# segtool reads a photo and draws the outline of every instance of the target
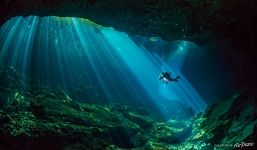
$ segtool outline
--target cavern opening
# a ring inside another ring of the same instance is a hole
[[[31,76],[39,80],[58,84],[58,86],[66,88],[75,98],[77,94],[78,99],[86,102],[99,103],[117,103],[121,100],[128,104],[156,103],[165,107],[160,109],[169,112],[175,108],[168,101],[175,101],[187,106],[192,107],[194,111],[198,113],[206,108],[207,104],[211,104],[216,101],[224,99],[232,95],[234,91],[232,85],[235,81],[236,75],[232,74],[236,66],[232,60],[225,62],[230,57],[225,54],[217,54],[218,48],[214,49],[198,46],[192,42],[184,41],[167,41],[163,40],[159,37],[149,37],[134,35],[129,35],[126,33],[117,31],[110,27],[104,27],[86,19],[67,17],[44,17],[30,16],[28,17],[15,17],[6,22],[1,29],[2,36],[1,63],[2,66],[9,66],[27,76]],[[166,85],[158,80],[158,75],[164,71],[169,71],[173,76],[177,75],[181,76],[180,82],[170,84]]]
[[[45,148],[66,149],[97,149],[101,148],[114,149],[125,148],[154,149],[162,148],[167,149],[210,149],[221,143],[231,142],[232,145],[251,137],[256,129],[256,120],[252,115],[257,113],[250,104],[256,104],[254,99],[249,98],[245,85],[248,73],[240,72],[246,66],[240,64],[246,60],[237,61],[238,55],[234,53],[232,39],[212,41],[206,44],[192,42],[184,40],[165,40],[158,36],[149,36],[118,31],[112,27],[103,26],[87,19],[71,17],[46,16],[42,17],[34,16],[16,16],[6,21],[0,28],[0,71],[1,101],[0,120],[5,125],[0,131],[4,133],[0,137],[9,143],[13,142],[11,138],[17,138],[16,142],[26,150],[30,146],[37,149],[44,142]],[[166,83],[159,79],[162,72],[169,72],[172,78],[178,76],[180,80]],[[241,120],[229,118],[236,112],[240,112],[239,119],[249,121],[236,129],[231,129]],[[235,110],[231,107],[240,105],[236,102],[246,98],[246,102]],[[0,148],[6,148],[5,144],[0,143]],[[230,136],[236,137],[232,140],[228,140]],[[224,130],[229,130],[229,133],[224,133]],[[12,145],[11,149],[18,149]]]

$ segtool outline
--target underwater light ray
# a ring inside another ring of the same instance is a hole
[[[104,46],[104,52],[101,53],[104,53],[106,59],[109,59],[106,61],[110,62],[113,67],[111,70],[114,70],[114,74],[109,77],[111,77],[111,81],[115,80],[115,78],[118,79],[120,84],[125,85],[123,88],[125,88],[131,92],[127,93],[128,97],[138,97],[135,99],[142,99],[139,97],[141,97],[138,91],[133,83],[131,78],[127,71],[126,72],[125,67],[121,60],[119,56],[119,53],[124,53],[125,52],[121,49],[119,49],[119,51],[116,47],[112,47],[108,42],[109,41],[104,40],[104,38],[102,34],[99,34],[99,37],[98,37],[100,44],[98,44]],[[115,88],[118,94],[121,89]],[[122,95],[119,95],[120,99],[122,100],[124,99]],[[116,51],[118,50],[119,52],[114,53],[114,51]],[[114,83],[115,82],[111,83],[114,84]],[[138,102],[141,103],[141,102],[142,101]],[[107,71],[109,72],[108,69]]]
[[[120,59],[113,53],[113,47],[110,47],[110,45],[107,45],[106,41],[104,41],[102,35],[100,34],[96,34],[98,35],[97,39],[99,39],[99,45],[104,46],[103,48],[103,52],[98,53],[96,54],[98,57],[100,59],[98,60],[104,63],[102,65],[105,66],[104,68],[104,73],[105,71],[108,75],[108,79],[112,85],[115,85],[115,81],[116,83],[117,81],[121,84],[126,86],[123,87],[126,88],[129,86],[125,84],[130,83],[130,80],[128,80],[126,81],[127,78],[125,77],[128,75],[122,74],[124,71],[124,67],[121,67]],[[117,93],[116,97],[117,97],[122,100],[123,95],[119,92],[120,90],[118,87],[114,86],[114,91],[117,91],[114,93]],[[110,65],[106,66],[106,63],[105,65],[104,62],[111,62]],[[102,61],[100,60],[103,56],[106,60],[107,61]],[[98,54],[102,53],[102,56]],[[109,67],[107,70],[105,68],[106,68]],[[108,72],[110,73],[112,74],[108,74]],[[109,71],[112,70],[114,71]],[[130,94],[129,92],[128,95]]]
[[[84,28],[86,27],[82,28],[84,35],[85,40],[84,42],[88,43],[87,56],[91,57],[90,58],[91,63],[95,69],[97,71],[100,76],[101,74],[104,75],[107,80],[110,80],[110,74],[111,72],[107,70],[107,67],[105,66],[105,62],[102,61],[103,58],[105,58],[104,53],[105,52],[101,52],[101,53],[97,50],[101,49],[102,50],[101,46],[100,48],[98,44],[93,42],[97,40],[98,40],[96,36],[97,35],[95,35],[91,33],[89,28]],[[90,43],[95,43],[94,44],[90,44]],[[110,65],[109,67],[111,67]],[[104,82],[106,81],[102,81]],[[103,83],[105,84],[107,83]],[[99,69],[100,68],[102,69]],[[104,73],[101,73],[102,72]]]
[[[81,35],[84,35],[80,38],[82,43],[83,40],[82,46],[85,43],[87,43],[87,49],[84,49],[85,52],[90,64],[94,71],[96,76],[102,87],[102,88],[107,96],[108,100],[112,105],[113,103],[113,99],[119,99],[121,102],[124,98],[122,95],[121,90],[116,86],[119,81],[121,82],[118,73],[118,68],[115,67],[115,63],[112,62],[115,58],[107,54],[107,51],[109,51],[110,47],[108,47],[102,39],[101,35],[94,32],[96,31],[91,28],[85,27],[80,24],[76,22],[76,28],[81,31]]]
[[[12,20],[7,20],[9,21],[5,21],[7,22],[5,23],[1,26],[0,27],[0,32],[1,30],[0,35],[0,44],[3,45],[5,40],[7,39],[4,37],[8,37],[8,33],[9,33],[11,29],[14,25],[15,23],[17,23]]]
[[[76,32],[81,45],[82,45],[83,51],[84,51],[91,66],[94,72],[94,73],[100,84],[103,89],[104,92],[111,104],[112,104],[112,99],[110,93],[108,93],[106,85],[105,86],[104,81],[100,75],[101,75],[99,71],[95,65],[93,60],[88,52],[88,47],[85,43],[85,38],[82,34],[83,31],[81,27],[76,18],[72,18],[72,23],[74,24],[75,30]]]
[[[165,65],[165,68],[170,71],[172,75],[180,75],[181,77],[179,81],[180,82],[177,82],[175,86],[165,86],[165,88],[161,86],[159,86],[159,90],[162,94],[164,97],[169,98],[169,99],[173,97],[174,98],[177,100],[181,101],[190,106],[194,109],[195,112],[199,112],[205,109],[207,106],[203,99],[201,97],[189,82],[183,75],[180,71],[179,68],[171,68],[174,66],[168,66],[160,57],[156,56],[159,62]],[[176,89],[176,93],[172,92],[175,90],[173,89]],[[176,95],[175,97],[173,96]]]
[[[63,44],[61,38],[62,40],[62,34],[60,29],[61,29],[60,23],[61,22],[57,21],[56,29],[57,31],[55,32],[55,43],[56,49],[55,53],[56,51],[57,60],[58,68],[60,73],[60,77],[62,82],[62,84],[67,85],[67,84],[66,80],[67,81],[64,77],[66,73],[65,70],[64,56],[62,52],[61,51],[62,47],[63,49]],[[58,42],[56,42],[57,39]]]
[[[165,62],[161,61],[158,63],[155,61],[150,60],[154,58],[155,57],[150,57],[150,55],[148,54],[144,54],[144,49],[139,49],[138,47],[137,49],[135,44],[133,48],[127,48],[131,50],[127,52],[131,53],[126,55],[124,53],[123,58],[126,61],[128,66],[130,66],[131,70],[136,71],[134,68],[135,66],[131,64],[130,60],[127,59],[132,56],[137,56],[141,61],[136,60],[132,63],[134,63],[137,65],[142,65],[142,66],[138,68],[145,68],[135,73],[137,77],[141,74],[145,74],[149,73],[151,77],[151,73],[154,74],[158,74],[160,71],[157,66],[160,66],[161,64],[165,64]],[[193,102],[198,101],[204,101],[199,97],[194,97],[192,98],[190,94],[187,96],[183,95],[185,94],[181,94],[177,95],[179,94],[171,91],[173,90],[169,87],[165,87],[166,89],[164,93],[163,91],[163,96],[169,99],[171,99],[175,98],[180,101],[182,101],[188,104],[194,108],[197,112],[203,110],[203,108],[207,105],[203,105],[203,107],[198,107],[198,103],[196,104]],[[116,43],[113,43],[113,45],[117,45],[117,43],[125,43],[129,45],[133,45],[133,44],[122,35],[117,33],[116,36],[123,36],[118,38],[113,35],[110,35],[110,33],[106,33],[106,36],[110,36],[106,38],[108,38],[111,43],[111,39],[123,39],[127,42],[122,42],[115,40]],[[177,90],[183,91],[187,93],[192,93],[196,92],[187,84],[187,82],[182,79],[183,80],[177,83],[179,84],[183,84],[183,87],[187,86],[185,87],[187,88],[176,87]],[[160,98],[159,96],[149,93],[153,91],[154,90],[150,88],[147,89],[146,87],[146,89],[153,99],[156,101]],[[179,72],[174,69],[172,69],[168,66],[165,67],[173,73],[171,74],[182,74]],[[147,65],[152,67],[148,67],[153,69],[149,71],[143,66]],[[147,80],[143,81],[139,79],[139,82],[144,85],[145,84],[144,82],[149,80]],[[142,72],[142,70],[147,70],[146,72]],[[151,79],[152,83],[155,79]],[[149,85],[145,85],[144,87],[147,86],[149,87]],[[183,63],[179,63],[177,64],[181,64]],[[179,69],[180,65],[178,65]],[[183,83],[180,82],[184,81],[183,82]],[[205,103],[200,103],[203,104]]]
[[[138,48],[134,45],[132,45],[136,47],[134,48],[127,48],[129,49],[130,57],[135,58],[133,61],[133,63],[137,63],[135,64],[141,67],[137,67],[141,69],[137,70],[135,69],[138,69],[133,67],[136,67],[132,65],[131,70],[134,74],[138,81],[142,86],[147,94],[148,94],[150,99],[155,103],[157,108],[158,106],[161,112],[164,111],[166,111],[161,108],[160,102],[164,97],[161,96],[160,93],[159,93],[155,91],[159,91],[155,89],[157,88],[158,90],[158,85],[160,85],[160,83],[158,79],[158,76],[161,71],[159,65],[160,67],[160,64],[151,62],[148,56],[150,57],[150,55],[148,55],[148,50],[147,52],[143,50]],[[111,42],[113,38],[114,39],[122,39],[120,37],[118,38],[112,35],[115,33],[104,32]],[[127,60],[127,65],[131,65],[131,61],[129,60],[128,55],[126,55],[124,54],[122,58],[124,60],[125,58],[125,63]],[[113,43],[112,44],[116,46],[116,45],[120,46],[119,44],[115,43],[118,40],[114,40],[116,41]],[[124,40],[124,41],[120,43],[130,43],[126,40]],[[140,76],[145,73],[149,76]],[[177,95],[175,92],[172,96],[173,97]],[[170,94],[174,93],[172,91],[168,93]],[[147,70],[146,68],[145,70],[146,67],[143,66],[147,65]],[[144,78],[142,79],[138,78],[140,77]],[[130,53],[132,50],[134,52]],[[132,55],[134,53],[137,55]],[[148,70],[149,68],[150,70],[149,72]],[[162,113],[165,114],[165,112]],[[135,56],[137,57],[132,57]],[[146,59],[148,60],[143,60]],[[168,99],[170,98],[169,96]]]
[[[96,61],[97,61],[99,66],[96,68],[100,68],[102,69],[98,71],[103,73],[100,74],[104,74],[105,77],[104,84],[109,84],[109,88],[105,90],[109,91],[109,93],[115,93],[117,94],[111,96],[114,98],[114,97],[121,100],[122,102],[122,93],[119,91],[121,91],[116,85],[118,81],[120,84],[125,83],[121,80],[120,76],[121,77],[118,70],[119,70],[118,66],[115,63],[117,59],[118,58],[115,58],[113,54],[108,55],[108,51],[110,51],[111,47],[101,46],[106,44],[102,43],[101,42],[101,38],[102,38],[100,34],[93,34],[95,35],[90,35],[90,37],[94,37],[95,38],[94,41],[97,40],[98,42],[98,44],[94,44],[94,48],[92,48],[97,50],[92,52],[95,57]],[[103,40],[102,42],[104,42]],[[92,40],[93,42],[93,39]],[[111,92],[112,91],[114,92]]]
[[[203,101],[199,101],[203,99],[199,96],[199,95],[198,93],[197,95],[195,90],[183,75],[181,75],[181,78],[185,79],[184,80],[182,84],[179,84],[179,86],[181,90],[180,89],[181,93],[180,91],[182,97],[185,97],[182,99],[187,100],[187,103],[190,103],[193,108],[195,112],[199,112],[199,110],[203,110],[206,106],[206,105]]]
[[[13,49],[12,45],[16,45],[15,44],[11,44],[15,41],[16,36],[15,35],[19,28],[22,20],[22,18],[17,18],[10,20],[10,22],[14,22],[13,28],[10,29],[12,30],[9,30],[7,35],[4,37],[2,38],[6,39],[2,41],[5,42],[0,44],[4,46],[1,47],[0,56],[1,65],[2,64],[4,64],[5,60],[9,58],[10,56],[11,57],[10,55],[8,58],[7,54],[9,53],[13,53],[14,50]],[[6,28],[1,28],[1,32],[3,32],[5,29]],[[9,61],[13,59],[10,58],[9,60]]]
[[[108,30],[104,30],[106,31],[104,35],[105,35],[111,44],[115,47],[119,47],[124,50],[124,53],[118,52],[123,59],[124,60],[128,61],[127,62],[126,64],[133,70],[132,68],[134,68],[134,70],[137,70],[138,66],[145,66],[141,68],[140,67],[141,72],[141,76],[144,81],[144,75],[153,74],[155,74],[155,70],[154,72],[149,65],[150,63],[146,56],[141,52],[130,38],[123,33],[119,33],[115,31],[112,29],[108,29]],[[128,60],[129,59],[134,58],[133,63]],[[117,40],[113,41],[112,41],[112,38]],[[135,49],[139,51],[137,51],[133,50]],[[138,59],[139,57],[143,57],[139,59]],[[103,29],[102,31],[104,31]],[[109,32],[107,31],[109,30]],[[125,44],[126,42],[126,46]],[[111,32],[113,33],[110,33]],[[117,52],[117,49],[116,50]]]
[[[182,69],[184,62],[186,58],[188,49],[188,45],[187,42],[184,41],[180,41],[176,47],[175,51],[172,46],[169,51],[174,51],[174,52],[167,61],[167,63],[170,67],[179,69],[180,70]]]
[[[30,62],[31,58],[32,46],[34,44],[35,34],[36,29],[38,21],[38,18],[34,16],[33,18],[31,15],[30,22],[31,20],[30,28],[27,34],[27,37],[25,37],[27,41],[25,45],[23,55],[25,55],[21,58],[23,58],[22,63],[23,61],[22,66],[23,70],[22,72],[26,73],[26,75],[29,70],[30,65],[28,65],[32,62]]]
[[[83,48],[83,44],[82,44],[80,39],[78,43],[78,40],[76,40],[80,38],[76,36],[74,30],[76,30],[75,25],[71,25],[73,26],[69,26],[71,27],[67,29],[69,30],[68,32],[70,33],[72,41],[72,43],[76,43],[72,45],[73,48],[77,50],[79,50],[79,56],[76,60],[78,61],[78,66],[82,66],[83,70],[81,70],[81,72],[86,73],[86,70],[90,68],[85,68],[84,70],[84,66],[87,66],[88,62],[89,64],[86,51],[87,49],[84,50]],[[89,55],[88,57],[90,57]]]
[[[17,68],[21,68],[22,70],[22,74],[23,72],[24,74],[23,69],[25,69],[20,66],[18,66],[22,63],[24,54],[23,51],[25,49],[24,46],[26,43],[27,33],[28,29],[29,21],[31,18],[31,17],[27,18],[22,18],[24,19],[22,23],[23,24],[20,24],[21,29],[19,30],[21,30],[17,37],[18,37],[17,41],[14,47],[14,50],[12,55],[13,57],[11,62],[11,66],[13,66]],[[26,53],[26,50],[25,51]]]
[[[125,79],[127,79],[127,75],[122,75],[121,73],[125,72],[124,67],[121,66],[119,57],[113,52],[113,47],[110,47],[110,46],[103,38],[101,34],[94,33],[96,32],[90,28],[83,27],[84,32],[80,32],[85,36],[83,36],[81,41],[88,43],[88,48],[91,51],[87,50],[86,51],[86,56],[90,58],[89,59],[90,63],[94,70],[95,70],[97,78],[106,94],[107,92],[108,94],[108,98],[111,104],[113,98],[117,99],[121,99],[118,101],[125,101],[124,96],[123,90],[128,90],[131,92],[126,93],[127,97],[135,97],[135,95],[140,95],[138,94],[134,94],[133,91],[135,92],[139,90],[132,90],[135,89],[133,86],[128,86],[133,84],[127,84]],[[124,85],[122,90],[116,86],[118,81],[119,85]],[[94,43],[93,45],[89,43]],[[131,78],[130,81],[131,83]]]
[[[40,41],[38,45],[38,66],[39,64],[37,72],[39,73],[40,78],[46,78],[48,81],[50,78],[50,74],[49,70],[50,66],[49,62],[50,60],[49,55],[50,57],[49,48],[50,50],[49,43],[49,36],[50,26],[49,28],[50,17],[43,17],[41,22],[40,31],[39,39]],[[45,74],[41,74],[41,70],[40,69],[48,71],[43,73]]]
[[[73,23],[69,26],[64,26],[61,35],[66,36],[64,37],[66,38],[62,37],[62,51],[64,51],[63,55],[64,67],[62,68],[71,68],[68,70],[66,69],[66,71],[68,79],[71,83],[68,83],[68,85],[77,85],[80,83],[76,83],[78,78],[76,78],[82,74],[86,74],[89,68],[84,68],[84,67],[87,61],[88,63],[88,59],[87,55],[83,55],[85,57],[81,57],[83,52],[84,54],[86,50],[89,46],[88,42],[84,34],[82,29],[78,32],[81,32],[80,36],[83,36],[83,42],[82,44],[82,40],[77,40],[82,38],[78,36],[80,35],[76,35],[76,29]],[[73,18],[65,18],[66,20],[64,21],[72,21]],[[85,46],[85,44],[87,45],[86,49],[83,46]],[[76,23],[79,23],[79,20],[77,20],[78,22]],[[71,67],[68,66],[73,66]]]
[[[100,31],[101,34],[98,34],[97,40],[103,49],[104,50],[99,53],[104,53],[104,56],[107,62],[111,62],[113,69],[111,70],[115,70],[115,71],[114,75],[111,76],[112,80],[114,80],[119,79],[119,83],[126,86],[122,87],[125,88],[130,92],[126,93],[129,96],[127,97],[132,97],[136,99],[142,99],[142,93],[140,93],[136,87],[135,83],[132,81],[131,76],[125,69],[126,68],[122,62],[119,55],[121,55],[118,53],[124,53],[124,51],[122,49],[111,46],[108,41],[107,42]],[[124,98],[124,96],[120,95],[120,99],[123,100]],[[137,102],[141,104],[142,105],[144,105],[141,100]],[[116,89],[118,93],[122,89]],[[114,51],[118,51],[116,50],[120,51],[114,53]],[[110,72],[109,70],[108,72]]]
[[[72,27],[66,26],[63,27],[58,27],[64,29],[60,32],[59,37],[60,35],[60,40],[58,42],[60,43],[61,49],[60,54],[61,52],[61,56],[59,55],[62,59],[62,66],[61,70],[66,73],[62,75],[66,77],[65,85],[72,85],[68,82],[73,81],[73,77],[78,76],[74,74],[76,74],[75,67],[75,66],[70,68],[70,67],[67,66],[73,66],[74,63],[72,58],[74,57],[70,54],[71,55],[66,55],[62,52],[69,50],[66,47],[67,43],[66,39],[67,37],[69,42],[73,42],[76,40],[71,37],[66,35],[70,35],[71,30],[69,29]],[[68,68],[69,68],[69,70],[65,69]],[[57,22],[61,22],[59,21],[57,20]],[[66,38],[64,38],[65,36]],[[58,18],[59,20],[59,17]],[[74,48],[75,50],[75,47]]]
[[[1,31],[0,34],[0,42],[1,46],[7,43],[4,42],[6,42],[8,38],[6,37],[11,36],[11,31],[18,29],[17,28],[17,24],[19,24],[19,19],[15,19],[17,18],[6,21],[6,24],[5,22],[2,26],[1,24],[0,31]]]
[[[158,104],[158,100],[162,99],[161,98],[156,92],[158,87],[158,81],[155,76],[159,71],[155,69],[153,69],[153,64],[149,63],[149,60],[145,60],[143,59],[147,59],[140,49],[138,49],[136,45],[125,35],[121,33],[117,32],[112,29],[103,29],[101,31],[104,36],[113,47],[119,47],[122,49],[124,49],[125,53],[120,53],[120,56],[128,68],[133,74],[137,81],[144,89],[143,89],[150,99],[152,99],[151,101],[155,103]],[[147,61],[149,64],[145,65]],[[131,61],[131,58],[133,58],[133,61]],[[160,106],[156,105],[156,108]],[[150,73],[154,73],[155,75],[154,75]],[[162,109],[159,110],[162,111]],[[112,40],[115,39],[117,40]]]
[[[102,28],[98,31],[91,27],[81,23],[80,19],[67,17],[65,21],[71,21],[71,25],[67,26],[62,24],[64,20],[54,17],[43,17],[37,24],[38,27],[35,47],[37,48],[37,55],[38,59],[34,59],[39,63],[37,69],[40,75],[52,80],[60,78],[61,83],[68,86],[76,84],[74,79],[84,73],[85,74],[90,71],[89,75],[94,76],[90,78],[96,79],[97,84],[102,90],[110,104],[117,102],[137,101],[137,104],[141,104],[146,107],[148,102],[160,109],[159,111],[164,111],[160,105],[164,99],[180,101],[199,110],[201,109],[195,105],[197,97],[192,92],[188,84],[181,81],[185,79],[184,75],[178,83],[167,84],[164,88],[162,83],[158,78],[159,74],[163,71],[161,67],[165,67],[167,71],[172,72],[172,76],[180,74],[177,64],[171,67],[154,53],[148,50],[143,45],[137,46],[126,33],[121,33],[109,28]],[[25,49],[30,47],[28,43],[35,42],[27,40],[24,44]],[[35,29],[29,33],[25,37],[33,36]],[[25,22],[34,22],[26,20]],[[40,71],[39,68],[46,71]],[[185,90],[189,92],[186,94]]]
[[[35,45],[37,46],[35,47],[36,53],[36,66],[37,64],[36,68],[37,68],[35,72],[37,73],[35,74],[39,74],[40,79],[43,75],[40,73],[40,67],[41,69],[48,65],[46,64],[49,62],[44,62],[45,65],[43,66],[41,65],[44,59],[42,59],[46,56],[44,55],[47,50],[43,50],[42,47],[42,46],[44,42],[47,37],[42,36],[46,33],[42,30],[45,29],[44,26],[45,25],[44,22],[45,18],[41,18],[39,21],[38,27],[37,42]],[[44,75],[47,76],[47,74]]]

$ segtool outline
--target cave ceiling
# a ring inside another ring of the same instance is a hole
[[[257,2],[254,0],[121,0],[39,0],[1,0],[0,5],[1,14],[0,18],[0,22],[2,25],[5,21],[14,16],[26,16],[30,15],[45,16],[69,16],[86,18],[104,26],[111,26],[118,30],[133,34],[149,36],[159,36],[167,40],[186,40],[196,42],[194,43],[199,44],[222,39],[228,39],[232,38],[237,40],[243,36],[251,36],[253,33],[253,28],[255,28],[257,15]]]

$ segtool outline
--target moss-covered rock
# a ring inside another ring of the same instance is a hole
[[[257,121],[255,116],[257,116],[257,111],[252,107],[257,105],[255,100],[254,102],[254,97],[256,97],[256,91],[251,89],[252,93],[248,93],[249,90],[243,90],[241,93],[237,93],[231,97],[227,100],[219,102],[208,108],[204,113],[199,115],[192,119],[193,128],[192,133],[193,133],[191,137],[186,140],[196,142],[203,141],[207,144],[217,148],[229,149],[233,148],[234,144],[239,143],[246,140],[250,137],[255,134],[254,130],[257,125]],[[240,106],[237,105],[240,103]]]
[[[207,150],[215,148],[232,149],[234,144],[242,142],[253,142],[256,134],[256,128],[257,124],[256,117],[256,92],[250,92],[246,90],[236,94],[227,100],[219,102],[209,107],[206,111],[195,116],[190,120],[180,120],[176,118],[169,120],[161,118],[153,112],[149,112],[138,106],[125,106],[120,104],[110,105],[90,104],[77,102],[73,99],[62,89],[53,85],[48,85],[35,80],[31,81],[34,85],[28,86],[25,85],[22,78],[13,69],[4,71],[0,70],[1,75],[8,76],[0,78],[9,81],[8,86],[6,84],[0,85],[0,95],[1,99],[0,116],[0,149],[62,149],[68,150],[77,149],[145,149],[168,149],[181,150],[196,149]],[[16,85],[19,81],[20,87]],[[14,77],[17,82],[14,82]]]

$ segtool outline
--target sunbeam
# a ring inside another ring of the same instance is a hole
[[[168,0],[141,0],[136,1],[128,0],[1,0],[0,7],[0,150],[88,150],[195,150],[236,149],[240,147],[244,149],[253,148],[256,140],[257,126],[257,112],[255,107],[257,98],[257,73],[256,66],[257,62],[256,43],[257,0],[233,0],[232,4],[230,0]]]
[[[54,81],[60,85],[68,88],[73,87],[78,85],[78,78],[85,75],[92,85],[102,89],[103,93],[96,92],[98,96],[90,97],[90,99],[99,103],[105,99],[111,104],[122,102],[136,103],[143,106],[149,104],[153,104],[167,117],[172,114],[164,113],[170,109],[175,110],[177,106],[166,106],[164,102],[176,101],[182,104],[193,108],[194,112],[200,112],[207,106],[201,97],[186,78],[181,72],[181,68],[186,57],[187,48],[191,45],[183,41],[179,42],[174,51],[170,56],[168,60],[165,60],[156,53],[144,47],[142,43],[137,44],[125,33],[119,32],[111,28],[106,28],[93,23],[85,19],[73,18],[45,17],[41,18],[35,16],[25,17],[15,17],[8,21],[0,30],[1,38],[1,52],[0,50],[1,65],[6,66],[12,66],[24,74],[30,74],[37,78]],[[157,78],[162,71],[166,71],[171,72],[172,76],[180,75],[181,77],[178,82],[165,84]],[[155,39],[154,42],[161,39]],[[155,47],[156,49],[161,47]]]

